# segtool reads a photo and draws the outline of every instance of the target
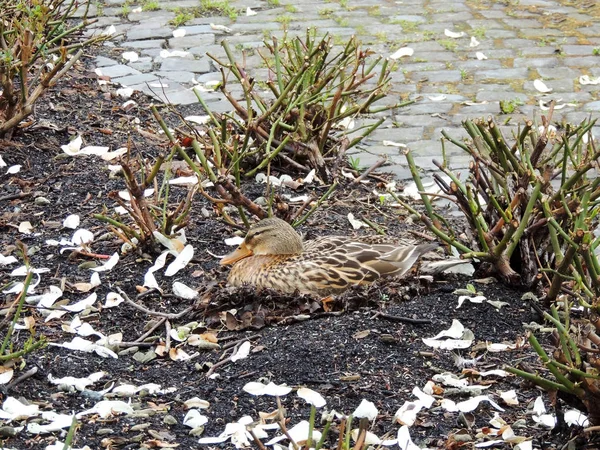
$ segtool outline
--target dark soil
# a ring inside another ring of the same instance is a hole
[[[484,342],[514,343],[526,335],[521,324],[536,320],[521,293],[497,284],[474,284],[488,299],[508,302],[500,311],[490,305],[466,303],[456,310],[458,296],[452,292],[474,281],[464,278],[437,277],[435,282],[418,281],[415,275],[406,280],[383,282],[368,289],[355,289],[324,306],[319,299],[243,289],[238,291],[225,287],[227,269],[218,266],[218,257],[230,250],[223,242],[235,231],[215,216],[216,210],[198,194],[185,235],[195,248],[195,259],[172,279],[155,274],[166,295],[152,293],[139,297],[137,288],[157,254],[129,253],[111,271],[101,273],[102,284],[95,289],[100,307],[108,292],[120,288],[133,300],[150,310],[174,314],[193,306],[188,315],[168,321],[173,328],[194,321],[202,323],[198,331],[213,331],[222,346],[250,339],[254,346],[249,358],[217,367],[218,378],[206,378],[211,365],[230,355],[232,350],[209,351],[182,346],[194,358],[181,362],[162,357],[139,364],[125,344],[117,360],[50,346],[25,357],[14,378],[34,367],[37,373],[11,386],[1,394],[2,401],[9,395],[40,404],[43,410],[71,413],[86,410],[99,401],[88,392],[64,392],[48,382],[48,375],[83,377],[100,370],[108,374],[90,389],[98,391],[114,383],[139,385],[152,382],[177,389],[173,393],[132,398],[134,408],[147,410],[145,414],[102,420],[93,415],[84,417],[75,437],[74,447],[148,448],[168,443],[184,448],[230,448],[232,444],[201,446],[182,422],[186,412],[182,401],[197,396],[210,402],[204,436],[217,436],[230,423],[247,414],[257,420],[259,411],[272,411],[277,407],[272,397],[254,397],[241,390],[249,380],[310,387],[325,396],[329,407],[349,415],[364,398],[375,403],[381,415],[372,430],[381,437],[388,432],[394,437],[399,426],[391,422],[395,412],[406,400],[413,400],[412,387],[423,387],[434,374],[447,371],[460,374],[450,352],[430,350],[420,338],[432,337],[458,319],[475,333],[476,344],[460,355],[466,358],[480,357],[474,368],[480,371],[520,364],[542,371],[538,358],[528,346],[510,352],[486,353]],[[110,178],[105,162],[93,156],[68,157],[59,149],[73,135],[82,134],[85,145],[109,145],[112,150],[129,145],[133,156],[152,159],[171,148],[157,133],[158,127],[149,110],[150,99],[135,94],[138,106],[126,112],[119,107],[125,101],[114,96],[115,87],[100,88],[90,68],[80,67],[39,104],[32,122],[11,140],[0,143],[0,153],[8,165],[22,164],[19,174],[0,176],[0,247],[4,255],[17,254],[15,244],[18,239],[28,246],[33,267],[50,267],[50,272],[42,275],[37,292],[52,284],[65,283],[65,296],[72,303],[87,296],[70,287],[75,283],[89,281],[90,271],[81,265],[95,259],[65,252],[44,243],[49,239],[69,238],[74,231],[62,228],[62,220],[69,214],[80,214],[82,227],[91,230],[98,238],[90,250],[107,256],[119,251],[123,242],[107,234],[108,227],[91,216],[116,206],[107,193],[126,189],[122,178]],[[407,225],[404,211],[379,205],[371,192],[377,180],[366,186],[345,185],[300,228],[308,236],[349,233],[348,212],[373,220],[393,236],[407,236],[419,226]],[[454,434],[468,434],[476,441],[477,430],[488,426],[495,409],[484,403],[464,420],[437,407],[420,413],[410,433],[417,444],[434,448],[458,448]],[[558,448],[577,435],[578,429],[552,433],[534,425],[527,408],[543,392],[514,377],[473,379],[474,383],[492,384],[486,393],[499,403],[498,392],[513,389],[518,391],[519,406],[506,406],[501,416],[509,425],[524,418],[526,425],[515,433],[533,438],[534,448]],[[123,333],[123,342],[136,342],[154,317],[125,303],[114,309],[96,309],[84,319],[104,334]],[[71,314],[47,323],[34,307],[28,306],[25,315],[36,318],[36,333],[45,335],[50,343],[68,342],[74,336],[63,331],[60,324],[71,320]],[[58,438],[65,440],[60,433],[36,436],[24,432],[0,442],[8,448],[41,448]],[[309,409],[293,393],[283,400],[291,425],[308,418]],[[183,300],[170,294],[173,281],[180,281],[202,292],[199,301]],[[13,267],[0,266],[0,285],[8,284]],[[252,199],[262,193],[263,187],[250,182],[244,187]],[[22,221],[31,221],[35,233],[26,236],[16,229]],[[197,106],[183,108],[182,115],[203,113]],[[152,333],[165,343],[165,325]],[[15,300],[15,295],[3,295],[3,309]],[[174,198],[185,196],[185,190],[174,188]],[[580,439],[577,448],[596,448]],[[21,330],[16,339],[22,343],[27,334]],[[327,187],[316,188],[315,195],[321,196]],[[176,125],[174,114],[162,111]],[[146,345],[140,351],[155,347]]]

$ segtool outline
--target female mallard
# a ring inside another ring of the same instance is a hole
[[[303,243],[297,232],[286,222],[277,218],[267,218],[251,227],[244,240],[237,249],[221,260],[221,265],[234,264],[227,279],[232,286],[253,285],[259,288],[270,288],[289,293],[297,291],[308,294],[325,295],[341,292],[353,285],[369,284],[382,277],[403,275],[409,270],[421,255],[435,248],[438,244],[427,244],[400,246],[389,243],[371,243],[343,236],[328,236],[309,241]]]

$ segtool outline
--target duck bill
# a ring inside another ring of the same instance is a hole
[[[247,248],[247,247],[243,242],[238,248],[231,253],[225,256],[220,262],[221,265],[228,265],[233,264],[242,259],[252,255],[253,254],[251,250]]]

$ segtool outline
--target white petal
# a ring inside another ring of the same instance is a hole
[[[443,337],[458,338],[462,337],[464,330],[464,326],[457,319],[453,319],[451,326],[449,329],[442,331],[432,338],[430,339],[439,339]]]
[[[420,447],[413,443],[410,434],[409,428],[405,425],[398,430],[397,435],[398,447],[404,450],[420,450]]]
[[[431,101],[435,101],[436,102],[445,100],[447,98],[446,95],[442,94],[434,96],[428,96],[428,97]]]
[[[414,49],[413,49],[409,47],[402,47],[391,55],[390,54],[390,59],[396,60],[397,59],[407,56],[412,56],[414,53]]]
[[[587,75],[582,75],[579,79],[579,83],[583,85],[595,85],[600,84],[600,77],[595,78],[593,79],[591,78]]]
[[[465,32],[454,32],[447,29],[446,30],[445,28],[444,33],[447,37],[454,38],[460,38],[464,36],[465,36]]]
[[[119,261],[119,257],[118,253],[115,252],[108,260],[106,260],[102,266],[96,267],[91,269],[92,271],[99,272],[109,271],[116,266],[116,265]]]
[[[92,287],[96,287],[100,285],[101,284],[101,280],[99,275],[97,272],[93,272],[90,279],[90,283]]]
[[[191,428],[197,428],[204,425],[208,422],[208,418],[200,413],[197,409],[190,409],[186,415],[183,420],[183,424]]]
[[[118,96],[123,98],[126,99],[130,98],[133,94],[135,89],[127,87],[124,87],[122,88],[117,89],[116,93]]]
[[[1,254],[0,255],[0,266],[12,264],[16,262],[18,262],[17,258],[11,255],[9,256],[5,256]]]
[[[500,396],[504,402],[508,405],[518,405],[519,403],[516,392],[515,390],[510,390],[508,391],[500,392]]]
[[[33,228],[32,224],[28,221],[24,221],[20,223],[18,229],[19,232],[25,234],[30,234],[33,232]]]
[[[97,296],[96,292],[91,294],[91,295],[82,300],[71,305],[63,305],[62,308],[71,312],[78,312],[82,311],[91,306],[96,302]]]
[[[81,146],[83,142],[82,138],[79,134],[75,139],[71,140],[68,144],[60,146],[62,150],[69,155],[74,156],[78,154],[81,148]]]
[[[138,61],[139,57],[140,56],[136,53],[138,52],[130,51],[128,52],[124,52],[122,55],[123,59],[124,59],[130,62],[134,62]]]
[[[182,269],[190,262],[193,257],[194,253],[194,249],[192,245],[187,245],[176,258],[167,268],[165,272],[165,276],[173,276]]]
[[[488,58],[484,53],[480,52],[476,52],[476,58],[479,60],[487,60]]]
[[[104,303],[104,307],[107,308],[113,308],[116,306],[118,306],[125,301],[125,299],[115,292],[109,292],[106,296],[106,300]]]
[[[419,401],[424,407],[428,409],[432,406],[435,401],[434,397],[430,395],[425,393],[415,386],[412,391],[412,394],[416,396],[419,400]]]
[[[71,242],[75,245],[81,245],[93,242],[94,238],[94,237],[93,233],[85,229],[80,229],[76,231],[75,232],[71,238]]]
[[[318,408],[323,407],[326,403],[326,401],[322,395],[315,391],[307,388],[301,388],[297,390],[297,395],[302,398],[308,403]]]
[[[0,385],[3,385],[8,383],[13,378],[14,370],[12,369],[6,369],[6,370],[0,373]]]
[[[459,411],[464,412],[470,412],[476,409],[482,401],[486,401],[490,403],[493,407],[502,412],[504,409],[494,402],[486,395],[481,395],[472,398],[468,400],[455,404]]]
[[[353,228],[354,229],[356,230],[364,226],[366,226],[366,224],[359,220],[355,219],[353,213],[348,213],[348,215],[347,217],[349,221]]]
[[[218,31],[222,31],[226,33],[231,33],[232,31],[231,29],[223,25],[210,23],[211,30],[212,29]]]
[[[409,402],[407,401],[397,410],[394,416],[393,420],[398,423],[407,426],[412,426],[416,420],[417,415],[423,408],[422,402]]]
[[[235,237],[225,239],[224,241],[226,245],[231,246],[237,246],[244,242],[244,238],[240,236],[233,236]]]
[[[77,414],[77,418],[87,415],[92,414],[97,414],[103,418],[108,418],[117,414],[118,413],[132,414],[134,412],[132,407],[129,404],[122,401],[118,401],[102,400],[95,405],[90,409]]]
[[[171,57],[177,57],[184,58],[188,56],[189,52],[178,50],[168,51],[170,50],[161,50],[160,55],[160,57],[165,59]]]
[[[198,292],[195,290],[180,282],[175,282],[172,287],[174,295],[180,298],[191,300],[198,296]]]
[[[184,404],[186,408],[197,408],[206,409],[210,407],[210,403],[197,397],[194,397],[190,399],[185,401]]]
[[[472,35],[470,43],[470,47],[475,47],[480,45],[479,41],[473,36]]]
[[[210,115],[204,115],[200,116],[196,115],[191,115],[193,116],[186,116],[184,120],[195,123],[201,125],[208,123],[210,119]]]
[[[230,361],[235,362],[239,360],[247,358],[251,349],[251,345],[250,341],[244,341],[240,346],[235,354],[231,356]]]
[[[472,343],[473,341],[468,339],[466,340],[456,340],[452,339],[446,340],[438,340],[422,338],[424,344],[428,346],[433,348],[447,350],[468,348]]]
[[[552,89],[547,87],[547,86],[542,80],[538,79],[535,79],[533,83],[535,89],[542,93],[547,93],[552,91]]]
[[[247,7],[246,12],[246,16],[252,16],[257,15],[257,12],[253,10],[249,7]]]
[[[179,28],[174,30],[173,31],[173,37],[177,38],[182,37],[184,37],[186,34],[186,29],[184,28]]]
[[[579,427],[588,427],[589,423],[588,419],[586,415],[579,411],[574,409],[569,409],[564,414],[564,418],[567,425],[571,426],[575,425]]]
[[[8,168],[6,173],[9,174],[15,174],[20,172],[22,165],[14,165]]]
[[[378,411],[374,404],[375,403],[370,402],[365,399],[363,399],[359,405],[353,413],[353,416],[357,418],[366,418],[372,421],[377,417]]]

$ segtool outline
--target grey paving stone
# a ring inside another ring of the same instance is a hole
[[[145,26],[139,26],[139,25],[129,29],[126,36],[127,40],[135,41],[136,40],[144,40],[162,38],[168,38],[172,36],[172,30],[168,28],[149,28]]]
[[[386,140],[403,143],[409,142],[421,139],[424,137],[424,127],[402,127],[387,129],[380,128],[374,131],[370,136],[371,140],[378,142]]]
[[[487,31],[486,32],[486,38],[495,39],[505,39],[516,38],[517,36],[517,32],[513,30],[508,30],[495,29]]]
[[[476,100],[478,102],[486,101],[489,102],[493,102],[506,101],[517,100],[523,103],[529,100],[529,95],[521,93],[510,92],[504,91],[498,91],[492,90],[490,91],[481,91],[477,93]]]
[[[440,71],[431,71],[410,73],[410,79],[417,81],[425,81],[431,83],[437,83],[458,82],[462,79],[462,75],[460,71],[456,70],[444,70]]]
[[[517,56],[517,52],[513,49],[482,49],[476,48],[475,51],[480,51],[491,60],[496,59],[512,59]]]
[[[536,39],[546,39],[553,36],[558,37],[562,36],[563,34],[562,30],[547,28],[525,28],[521,29],[519,33],[521,37]]]
[[[128,48],[142,49],[157,48],[162,48],[166,43],[165,39],[148,39],[150,40],[128,41],[122,42],[122,46]]]
[[[540,21],[533,19],[520,19],[508,17],[503,19],[505,26],[519,30],[520,29],[533,28],[540,28],[544,26]]]
[[[513,62],[514,67],[517,68],[523,67],[526,68],[534,68],[543,67],[545,68],[556,67],[560,65],[558,58],[515,58]]]
[[[493,59],[483,60],[471,59],[466,61],[457,61],[454,65],[455,68],[465,70],[472,71],[487,70],[502,69],[502,63],[498,60]]]
[[[537,68],[537,71],[542,78],[547,79],[574,79],[578,78],[581,72],[567,67],[557,67],[555,68]]]
[[[168,39],[168,46],[172,49],[186,49],[202,45],[210,45],[216,43],[216,35],[213,33],[208,33],[204,34],[198,34],[194,35]]]
[[[479,13],[482,16],[491,19],[504,19],[507,17],[505,12],[504,11],[492,10],[480,10]]]
[[[113,78],[112,81],[119,83],[124,86],[129,87],[135,86],[146,83],[155,81],[159,78],[155,74],[149,73],[140,73],[140,74],[117,77]]]
[[[459,22],[467,22],[473,19],[473,14],[469,11],[459,11],[457,12],[446,12],[439,14],[434,13],[429,16],[431,21],[436,22],[446,21]]]
[[[599,112],[600,110],[600,101],[593,101],[595,102],[591,102],[587,103],[584,107],[584,110],[587,111]]]
[[[402,72],[406,74],[413,72],[421,71],[438,70],[442,70],[446,68],[446,64],[442,62],[433,62],[403,63],[401,62],[399,67]]]
[[[432,102],[426,103],[419,103],[413,104],[401,109],[402,114],[446,114],[452,109],[453,105],[452,103]]]
[[[128,20],[132,22],[151,21],[162,24],[167,25],[177,15],[172,11],[162,9],[164,10],[152,11],[133,12],[128,15]]]
[[[178,83],[186,84],[187,83],[191,83],[195,78],[195,73],[188,71],[158,71],[153,73],[159,78],[163,78],[170,81],[174,81]]]
[[[521,78],[526,80],[528,72],[526,68],[517,68],[513,69],[507,69],[487,70],[474,73],[475,80],[483,81],[484,80],[513,80]]]
[[[422,126],[426,128],[437,127],[444,126],[448,124],[448,120],[445,119],[438,116],[433,116],[425,114],[418,114],[412,113],[406,109],[409,107],[405,107],[398,110],[395,120],[399,125],[409,127],[417,127]]]
[[[593,55],[594,46],[586,45],[562,45],[561,48],[563,53],[567,55],[571,55],[586,56]]]
[[[159,3],[160,7],[165,9],[168,8],[190,8],[196,6],[198,6],[198,2],[195,0],[161,0]]]
[[[143,72],[147,72],[153,69],[153,58],[149,57],[141,57],[137,60],[139,61],[129,63],[129,66],[139,71]]]
[[[116,65],[103,67],[101,70],[103,75],[113,78],[122,77],[128,75],[137,75],[141,74],[141,72],[126,65],[122,64],[118,64]]]
[[[205,58],[197,60],[191,60],[183,58],[168,58],[163,60],[160,67],[160,71],[186,71],[198,73],[205,73],[210,71],[210,66],[208,60]]]
[[[598,66],[600,62],[600,58],[597,56],[582,56],[580,57],[567,57],[563,58],[564,65],[570,67],[578,68],[587,67],[591,67],[590,68]]]
[[[588,92],[583,91],[575,92],[562,92],[558,91],[553,93],[548,94],[543,98],[546,100],[550,100],[554,99],[558,104],[565,103],[577,103],[582,104],[590,101],[593,99],[592,95]]]
[[[94,60],[94,64],[98,67],[102,67],[118,65],[118,63],[116,60],[102,56],[97,56]]]
[[[434,140],[420,140],[408,143],[407,146],[414,154],[422,157],[420,167],[426,166],[427,167],[433,167],[431,164],[431,158],[434,157],[441,160],[441,145],[438,137]],[[462,154],[463,150],[459,149],[458,147],[446,145],[446,151],[447,155]]]
[[[390,21],[396,23],[406,22],[419,23],[423,23],[427,22],[427,20],[424,16],[418,15],[396,15],[389,18]]]
[[[470,139],[469,135],[464,127],[444,126],[446,127],[439,127],[434,129],[433,134],[434,138],[436,136],[442,137],[442,131],[455,140],[462,141],[466,139]]]
[[[549,88],[553,89],[553,92],[572,92],[574,88],[574,80],[544,80],[544,82]],[[533,92],[537,93],[537,91],[533,85],[533,81],[526,81],[523,86],[526,91]]]
[[[429,2],[428,7],[433,11],[438,12],[436,13],[445,12],[468,11],[470,11],[470,7],[463,2],[457,1],[448,2],[444,1],[442,2]]]

